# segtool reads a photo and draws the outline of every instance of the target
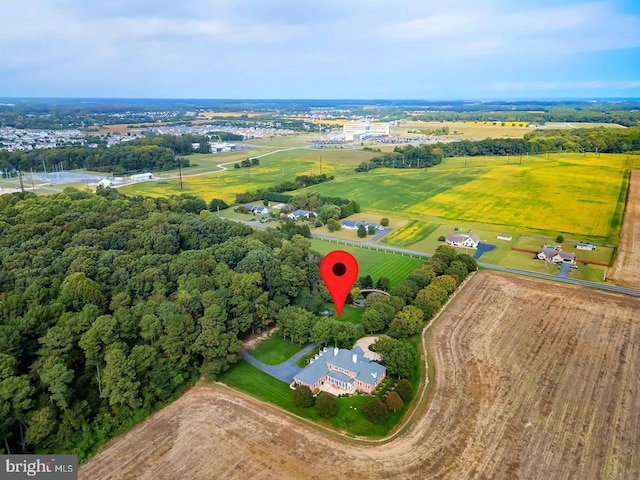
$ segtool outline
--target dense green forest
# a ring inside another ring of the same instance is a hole
[[[128,198],[109,188],[90,194],[71,189],[48,198],[27,194],[0,195],[0,449],[14,453],[37,451],[77,453],[83,461],[107,440],[124,431],[176,397],[202,375],[214,377],[239,359],[241,336],[276,321],[279,311],[293,304],[313,312],[322,301],[319,291],[319,256],[310,251],[309,239],[277,230],[255,231],[244,225],[219,219],[208,211],[203,200],[185,195],[162,199]]]
[[[178,161],[184,167],[189,167],[189,161],[177,156],[195,153],[210,153],[208,137],[192,135],[175,136],[171,135],[148,135],[143,138],[137,139],[107,147],[103,144],[95,148],[84,146],[71,146],[59,148],[9,152],[0,150],[0,170],[4,171],[20,170],[26,172],[32,170],[42,170],[44,164],[50,172],[53,166],[61,167],[65,170],[80,169],[85,168],[91,171],[109,172],[115,174],[133,173],[151,170],[155,171],[178,168]],[[193,148],[193,143],[199,143],[199,148]]]
[[[535,154],[551,152],[572,152],[617,153],[640,153],[640,127],[617,129],[600,127],[593,129],[539,129],[525,134],[523,139],[498,138],[475,141],[442,142],[415,147],[411,145],[395,147],[393,152],[383,154],[359,165],[355,172],[365,172],[379,167],[402,168],[424,168],[438,164],[446,157],[467,156]]]

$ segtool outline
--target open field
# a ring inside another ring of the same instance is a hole
[[[471,182],[461,185],[411,206],[407,211],[459,220],[479,220],[498,225],[510,225],[519,229],[550,230],[577,235],[588,231],[592,236],[607,237],[612,234],[612,221],[617,234],[624,195],[619,199],[626,186],[623,172],[602,164],[594,157],[593,162],[580,164],[567,162],[561,165],[554,164],[523,168],[517,165],[508,165],[497,168],[481,175]]]
[[[320,173],[320,160],[322,159],[322,172],[328,175],[339,175],[348,171],[353,172],[356,165],[373,157],[377,153],[357,150],[331,151],[331,161],[325,161],[327,154],[316,150],[304,149],[285,150],[260,158],[260,165],[255,167],[234,169],[232,165],[227,165],[228,170],[206,175],[200,174],[217,170],[216,164],[235,161],[257,156],[268,151],[263,149],[224,154],[196,155],[188,156],[191,161],[199,166],[183,169],[183,189],[180,188],[177,172],[163,173],[164,178],[169,175],[175,177],[161,182],[145,182],[119,188],[122,193],[134,195],[163,196],[174,194],[186,193],[199,196],[209,201],[213,198],[220,198],[229,203],[234,202],[236,193],[272,186],[287,180],[294,180],[297,175]]]
[[[640,452],[636,446],[640,433],[640,323],[633,321],[640,306],[639,298],[495,273],[483,272],[475,275],[435,323],[428,343],[436,369],[430,401],[410,429],[384,445],[363,445],[320,432],[271,405],[218,386],[195,388],[129,433],[113,441],[80,470],[80,479],[164,479],[187,478],[324,479],[329,471],[334,478],[369,479],[490,478],[623,479],[640,477]]]
[[[616,259],[613,268],[610,273],[609,278],[621,284],[632,287],[640,288],[640,170],[634,170],[631,175],[627,204],[621,236]]]
[[[486,124],[470,122],[442,122],[432,121],[428,122],[411,120],[402,120],[393,133],[400,133],[406,135],[409,130],[427,132],[445,127],[449,127],[449,133],[448,137],[457,138],[468,140],[475,139],[480,140],[488,138],[523,138],[526,133],[533,130],[524,126],[512,126],[511,122],[503,126],[499,125],[494,125],[490,122]]]
[[[393,216],[422,222],[421,231],[414,233],[419,242],[431,226],[455,222],[473,223],[475,229],[498,230],[511,235],[530,233],[554,237],[560,233],[567,238],[606,244],[616,244],[621,226],[628,171],[640,163],[640,157],[626,154],[586,155],[570,153],[516,157],[487,157],[447,158],[442,164],[427,170],[381,168],[365,173],[354,173],[355,166],[375,156],[377,152],[348,149],[342,150],[291,149],[277,152],[261,158],[261,165],[253,168],[232,169],[208,175],[185,176],[183,192],[198,195],[207,200],[217,197],[233,203],[237,193],[273,185],[301,174],[319,173],[321,160],[323,173],[336,176],[335,180],[308,188],[326,195],[352,198],[359,202],[363,211],[376,216]],[[124,193],[158,196],[181,192],[177,177],[158,183],[143,183],[121,188]],[[199,166],[185,170],[184,174],[215,170],[218,163],[237,160],[256,155],[255,151],[249,155],[245,152],[223,155],[193,156],[191,160]],[[408,247],[411,235],[404,238],[396,237],[398,243]]]
[[[358,262],[359,268],[359,272],[358,276],[363,276],[370,275],[375,283],[381,277],[385,277],[389,278],[392,288],[398,285],[415,269],[425,260],[419,258],[407,256],[375,249],[370,249],[366,246],[362,247],[358,247],[331,242],[321,239],[313,238],[311,241],[311,248],[316,251],[324,255],[334,250],[343,250],[352,254]]]
[[[441,165],[425,170],[376,169],[367,173],[340,176],[333,182],[309,188],[334,197],[341,192],[348,192],[368,212],[401,214],[427,224],[461,222],[485,223],[485,229],[501,230],[505,233],[536,233],[554,237],[560,232],[567,238],[574,238],[601,243],[616,243],[621,224],[628,170],[640,161],[640,157],[629,155],[609,155],[555,154],[523,157],[521,166],[519,157],[501,157],[449,158]]]

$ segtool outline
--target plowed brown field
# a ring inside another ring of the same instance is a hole
[[[613,267],[608,278],[628,287],[640,288],[640,170],[635,170],[631,173],[628,196],[619,246],[616,259]]]
[[[467,284],[432,328],[430,345],[436,368],[435,385],[427,409],[405,434],[381,446],[355,445],[311,429],[273,407],[221,388],[195,388],[129,433],[114,441],[79,470],[81,479],[300,479],[439,478],[623,479],[640,478],[640,299],[617,294],[482,271]]]

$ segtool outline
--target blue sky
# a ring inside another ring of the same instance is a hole
[[[377,98],[400,99],[495,99],[640,97],[640,0],[599,1],[431,0],[205,0],[23,0],[3,4],[0,34],[0,96],[124,97],[173,98]]]

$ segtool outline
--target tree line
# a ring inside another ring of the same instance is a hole
[[[273,186],[268,187],[264,189],[260,189],[236,194],[236,202],[241,204],[258,200],[264,200],[282,202],[290,202],[293,197],[283,192],[293,191],[311,186],[320,184],[334,179],[334,175],[328,176],[325,174],[318,174],[316,175],[300,175],[296,177],[294,181],[285,181]],[[247,162],[249,164],[241,165],[247,167],[260,165],[257,158]],[[254,164],[253,160],[257,161]]]
[[[274,230],[254,231],[243,224],[225,221],[210,213],[203,199],[185,195],[163,198],[126,197],[109,188],[91,194],[70,189],[48,198],[26,193],[0,196],[0,438],[0,450],[13,453],[41,451],[78,454],[83,461],[109,439],[134,425],[177,396],[200,376],[215,377],[239,359],[240,336],[277,321],[279,313],[293,306],[313,310],[323,301],[319,292],[319,255],[312,253],[308,239]]]
[[[151,170],[155,171],[178,168],[179,163],[183,168],[189,166],[189,160],[178,156],[196,153],[211,153],[210,140],[207,136],[187,134],[180,136],[147,134],[145,137],[120,143],[110,147],[102,140],[95,138],[96,147],[82,146],[65,146],[49,149],[37,149],[29,151],[0,151],[0,169],[3,174],[17,175],[16,170],[25,172],[60,169],[69,170],[80,169],[117,174],[132,173]],[[223,140],[242,140],[243,136],[225,132],[211,132]],[[88,137],[89,144],[94,137]]]
[[[416,380],[420,355],[416,345],[407,338],[419,334],[448,300],[469,274],[477,270],[477,261],[467,254],[458,254],[454,247],[443,245],[438,248],[433,256],[414,270],[403,283],[390,291],[390,295],[369,295],[365,301],[365,309],[360,321],[368,334],[389,333],[378,337],[377,341],[370,346],[371,350],[380,354],[389,375],[400,379],[394,390],[384,395],[384,401],[374,393],[372,400],[362,407],[363,412],[372,422],[382,422],[386,420],[389,411],[400,411],[413,395],[413,388],[409,379]],[[306,310],[296,307],[286,307],[279,312],[276,324],[284,338],[296,343],[316,342],[320,348],[327,347],[351,348],[359,336],[352,324],[326,317],[319,318]],[[337,413],[335,397],[322,391],[315,398],[308,386],[298,385],[292,394],[297,407],[306,408],[315,405],[322,417],[331,417]],[[364,287],[374,284],[371,278],[363,277],[357,282]],[[320,288],[320,295],[328,300],[327,288]],[[388,284],[387,280],[379,279],[378,285]]]
[[[495,104],[488,110],[479,108],[478,104],[470,106],[468,110],[450,111],[438,111],[424,112],[413,118],[424,121],[449,121],[514,122],[527,122],[543,125],[549,122],[588,122],[613,123],[629,127],[636,126],[640,123],[640,112],[636,102],[631,102],[627,109],[612,109],[610,104],[572,106],[566,105],[554,105],[536,104],[525,106],[526,110],[520,107],[514,110],[510,105],[504,106],[505,111],[498,111]]]
[[[362,163],[356,168],[356,172],[365,172],[379,167],[396,168],[425,168],[441,163],[443,158],[466,156],[498,156],[563,152],[582,153],[586,152],[603,153],[640,153],[640,127],[620,129],[599,127],[592,129],[539,129],[526,133],[523,139],[505,138],[486,139],[478,141],[465,140],[445,143],[441,142],[415,147],[411,145],[395,147],[393,152],[387,153]]]

